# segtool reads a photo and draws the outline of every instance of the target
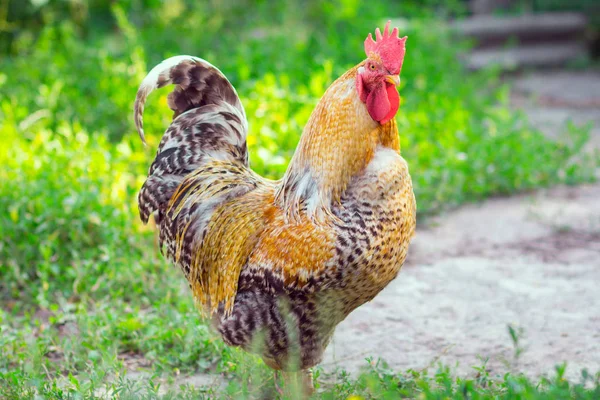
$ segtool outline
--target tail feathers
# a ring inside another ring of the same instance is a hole
[[[184,55],[168,58],[153,68],[144,79],[139,87],[134,106],[134,118],[136,127],[141,138],[145,142],[143,126],[143,115],[145,102],[149,94],[154,90],[175,83],[176,87],[168,97],[168,105],[174,112],[174,119],[181,114],[194,108],[206,105],[225,102],[236,108],[245,122],[245,111],[234,88],[221,71],[208,62],[198,57]]]
[[[178,56],[166,60],[153,69],[143,81],[138,92],[135,103],[135,122],[140,136],[144,141],[143,121],[142,117],[145,101],[150,92],[156,88],[172,83],[176,85],[175,90],[169,95],[168,102],[170,107],[175,113],[174,121],[163,136],[158,149],[156,157],[149,170],[148,178],[141,189],[138,199],[141,219],[146,223],[151,214],[156,211],[163,213],[169,201],[186,176],[208,162],[212,160],[234,162],[247,167],[248,159],[246,143],[247,123],[243,107],[233,87],[221,72],[209,63],[201,59],[188,56]]]

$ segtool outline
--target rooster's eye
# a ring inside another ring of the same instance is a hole
[[[375,65],[373,64],[371,64],[370,67],[371,70],[375,70]]]

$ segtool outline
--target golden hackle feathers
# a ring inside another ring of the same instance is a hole
[[[263,226],[263,213],[269,203],[268,195],[274,191],[273,183],[260,177],[243,165],[229,162],[212,161],[188,176],[173,195],[166,212],[166,220],[164,226],[168,227],[170,221],[188,221],[181,224],[174,224],[175,250],[174,261],[178,263],[189,262],[189,271],[187,277],[196,300],[201,304],[209,307],[211,313],[216,311],[222,302],[227,310],[231,310],[237,289],[237,282],[241,269],[253,246],[253,238]],[[210,218],[203,225],[196,217],[195,210],[199,209],[215,199],[222,199],[210,211]],[[191,226],[195,230],[190,234]],[[238,196],[241,192],[246,194]]]
[[[314,223],[321,223],[334,218],[331,212],[332,204],[338,204],[341,196],[353,176],[364,168],[372,157],[377,143],[376,131],[380,125],[371,118],[357,95],[354,83],[358,68],[364,64],[361,63],[347,72],[332,84],[316,106],[303,131],[299,144],[283,179],[282,186],[278,189],[276,201],[286,210],[287,217],[292,221],[297,221],[302,202],[307,207],[306,211]],[[309,178],[314,186],[314,191],[306,193],[299,189],[307,186],[304,181],[305,177]]]
[[[258,233],[263,227],[263,215],[265,209],[269,204],[266,198],[254,195],[222,205],[217,208],[208,227],[209,235],[201,242],[196,245],[191,267],[191,274],[189,278],[195,298],[203,304],[207,305],[211,313],[216,312],[222,302],[227,314],[231,311],[237,290],[238,281],[241,269],[256,243]]]

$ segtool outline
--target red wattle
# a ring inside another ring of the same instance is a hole
[[[393,118],[394,118],[399,108],[399,95],[398,91],[395,86],[389,83],[386,83],[386,88],[387,96],[390,106],[389,112],[387,114],[383,119],[379,121],[382,125],[386,123]]]
[[[380,122],[386,118],[389,114],[391,109],[391,105],[388,99],[388,94],[385,85],[382,83],[376,87],[368,94],[366,103],[367,109],[371,117],[376,121]]]

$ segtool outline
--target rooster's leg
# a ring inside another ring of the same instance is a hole
[[[275,371],[275,386],[278,393],[283,397],[284,395],[291,396],[292,399],[305,399],[310,397],[314,392],[313,377],[312,370],[308,369],[294,372],[280,371],[283,378],[283,388],[278,385],[279,371]]]
[[[301,376],[301,380],[303,392],[307,397],[311,397],[314,392],[313,375],[313,373],[311,369],[305,369],[300,372]]]
[[[275,370],[273,371],[274,375],[274,382],[275,388],[278,394],[282,397],[283,397],[285,393],[284,390],[279,384],[280,371],[279,370]],[[285,374],[284,377],[285,379]]]

